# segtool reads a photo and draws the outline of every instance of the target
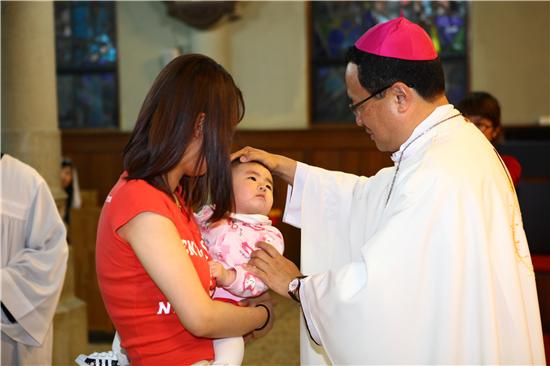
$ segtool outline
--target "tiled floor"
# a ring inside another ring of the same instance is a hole
[[[251,342],[246,345],[245,355],[243,363],[243,366],[257,366],[255,365],[267,366],[299,365],[299,308],[293,301],[274,294],[271,294],[277,304],[275,308],[275,316],[276,320],[273,328],[269,334],[262,338]],[[107,351],[111,349],[111,343],[91,343],[89,346],[89,353]]]

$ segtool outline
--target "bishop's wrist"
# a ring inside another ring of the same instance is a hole
[[[294,278],[289,282],[288,289],[288,293],[290,297],[290,298],[299,303],[301,303],[300,298],[300,294],[301,280],[306,277],[308,276],[305,275],[301,275]]]

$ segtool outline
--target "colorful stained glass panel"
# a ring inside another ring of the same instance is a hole
[[[114,128],[118,127],[117,55],[115,31],[116,27],[115,16],[115,3],[103,1],[99,2],[72,1],[55,2],[55,14],[58,104],[59,124],[60,128]]]
[[[114,66],[116,62],[115,27],[115,11],[113,2],[88,2],[76,1],[74,2],[56,2],[55,8],[56,22],[56,47],[58,67],[97,66]]]
[[[349,102],[345,92],[344,71],[345,55],[348,49],[366,30],[375,25],[402,15],[423,27],[431,37],[443,63],[447,85],[447,94],[451,103],[459,101],[467,92],[467,3],[460,1],[367,1],[363,2],[347,1],[320,1],[311,3],[312,31],[312,74],[313,124],[342,123],[353,123],[353,115],[346,109]],[[338,77],[342,82],[335,82]]]
[[[96,73],[92,74],[58,75],[58,109],[60,128],[110,128],[117,127],[116,121],[118,104],[117,106],[116,84],[115,75],[111,73]]]

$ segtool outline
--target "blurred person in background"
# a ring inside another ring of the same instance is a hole
[[[502,132],[501,121],[501,109],[498,100],[489,93],[477,91],[468,95],[457,105],[457,109],[461,111],[467,119],[473,123],[485,136],[494,146],[497,143]],[[515,186],[517,186],[521,176],[522,169],[521,165],[517,159],[510,155],[500,155],[506,167]]]

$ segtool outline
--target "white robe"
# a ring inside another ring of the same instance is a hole
[[[12,324],[2,310],[1,331],[1,355],[2,365],[47,365],[52,363],[52,321],[63,285],[68,254],[66,238],[66,230],[45,180],[33,168],[5,154],[0,161],[1,175],[1,229],[1,301],[17,321]]]
[[[289,187],[284,221],[302,228],[301,253],[301,271],[309,276],[304,280],[300,292],[303,310],[311,332],[322,344],[331,362],[337,364],[544,364],[545,360],[539,309],[532,265],[515,192],[507,173],[494,149],[476,127],[459,116],[429,129],[439,121],[458,113],[450,104],[438,108],[416,128],[409,140],[391,157],[396,163],[407,143],[420,136],[405,150],[389,202],[385,205],[396,167],[384,168],[371,178],[329,171],[299,163],[293,187]],[[325,364],[322,352],[312,347],[302,325],[301,364]]]

